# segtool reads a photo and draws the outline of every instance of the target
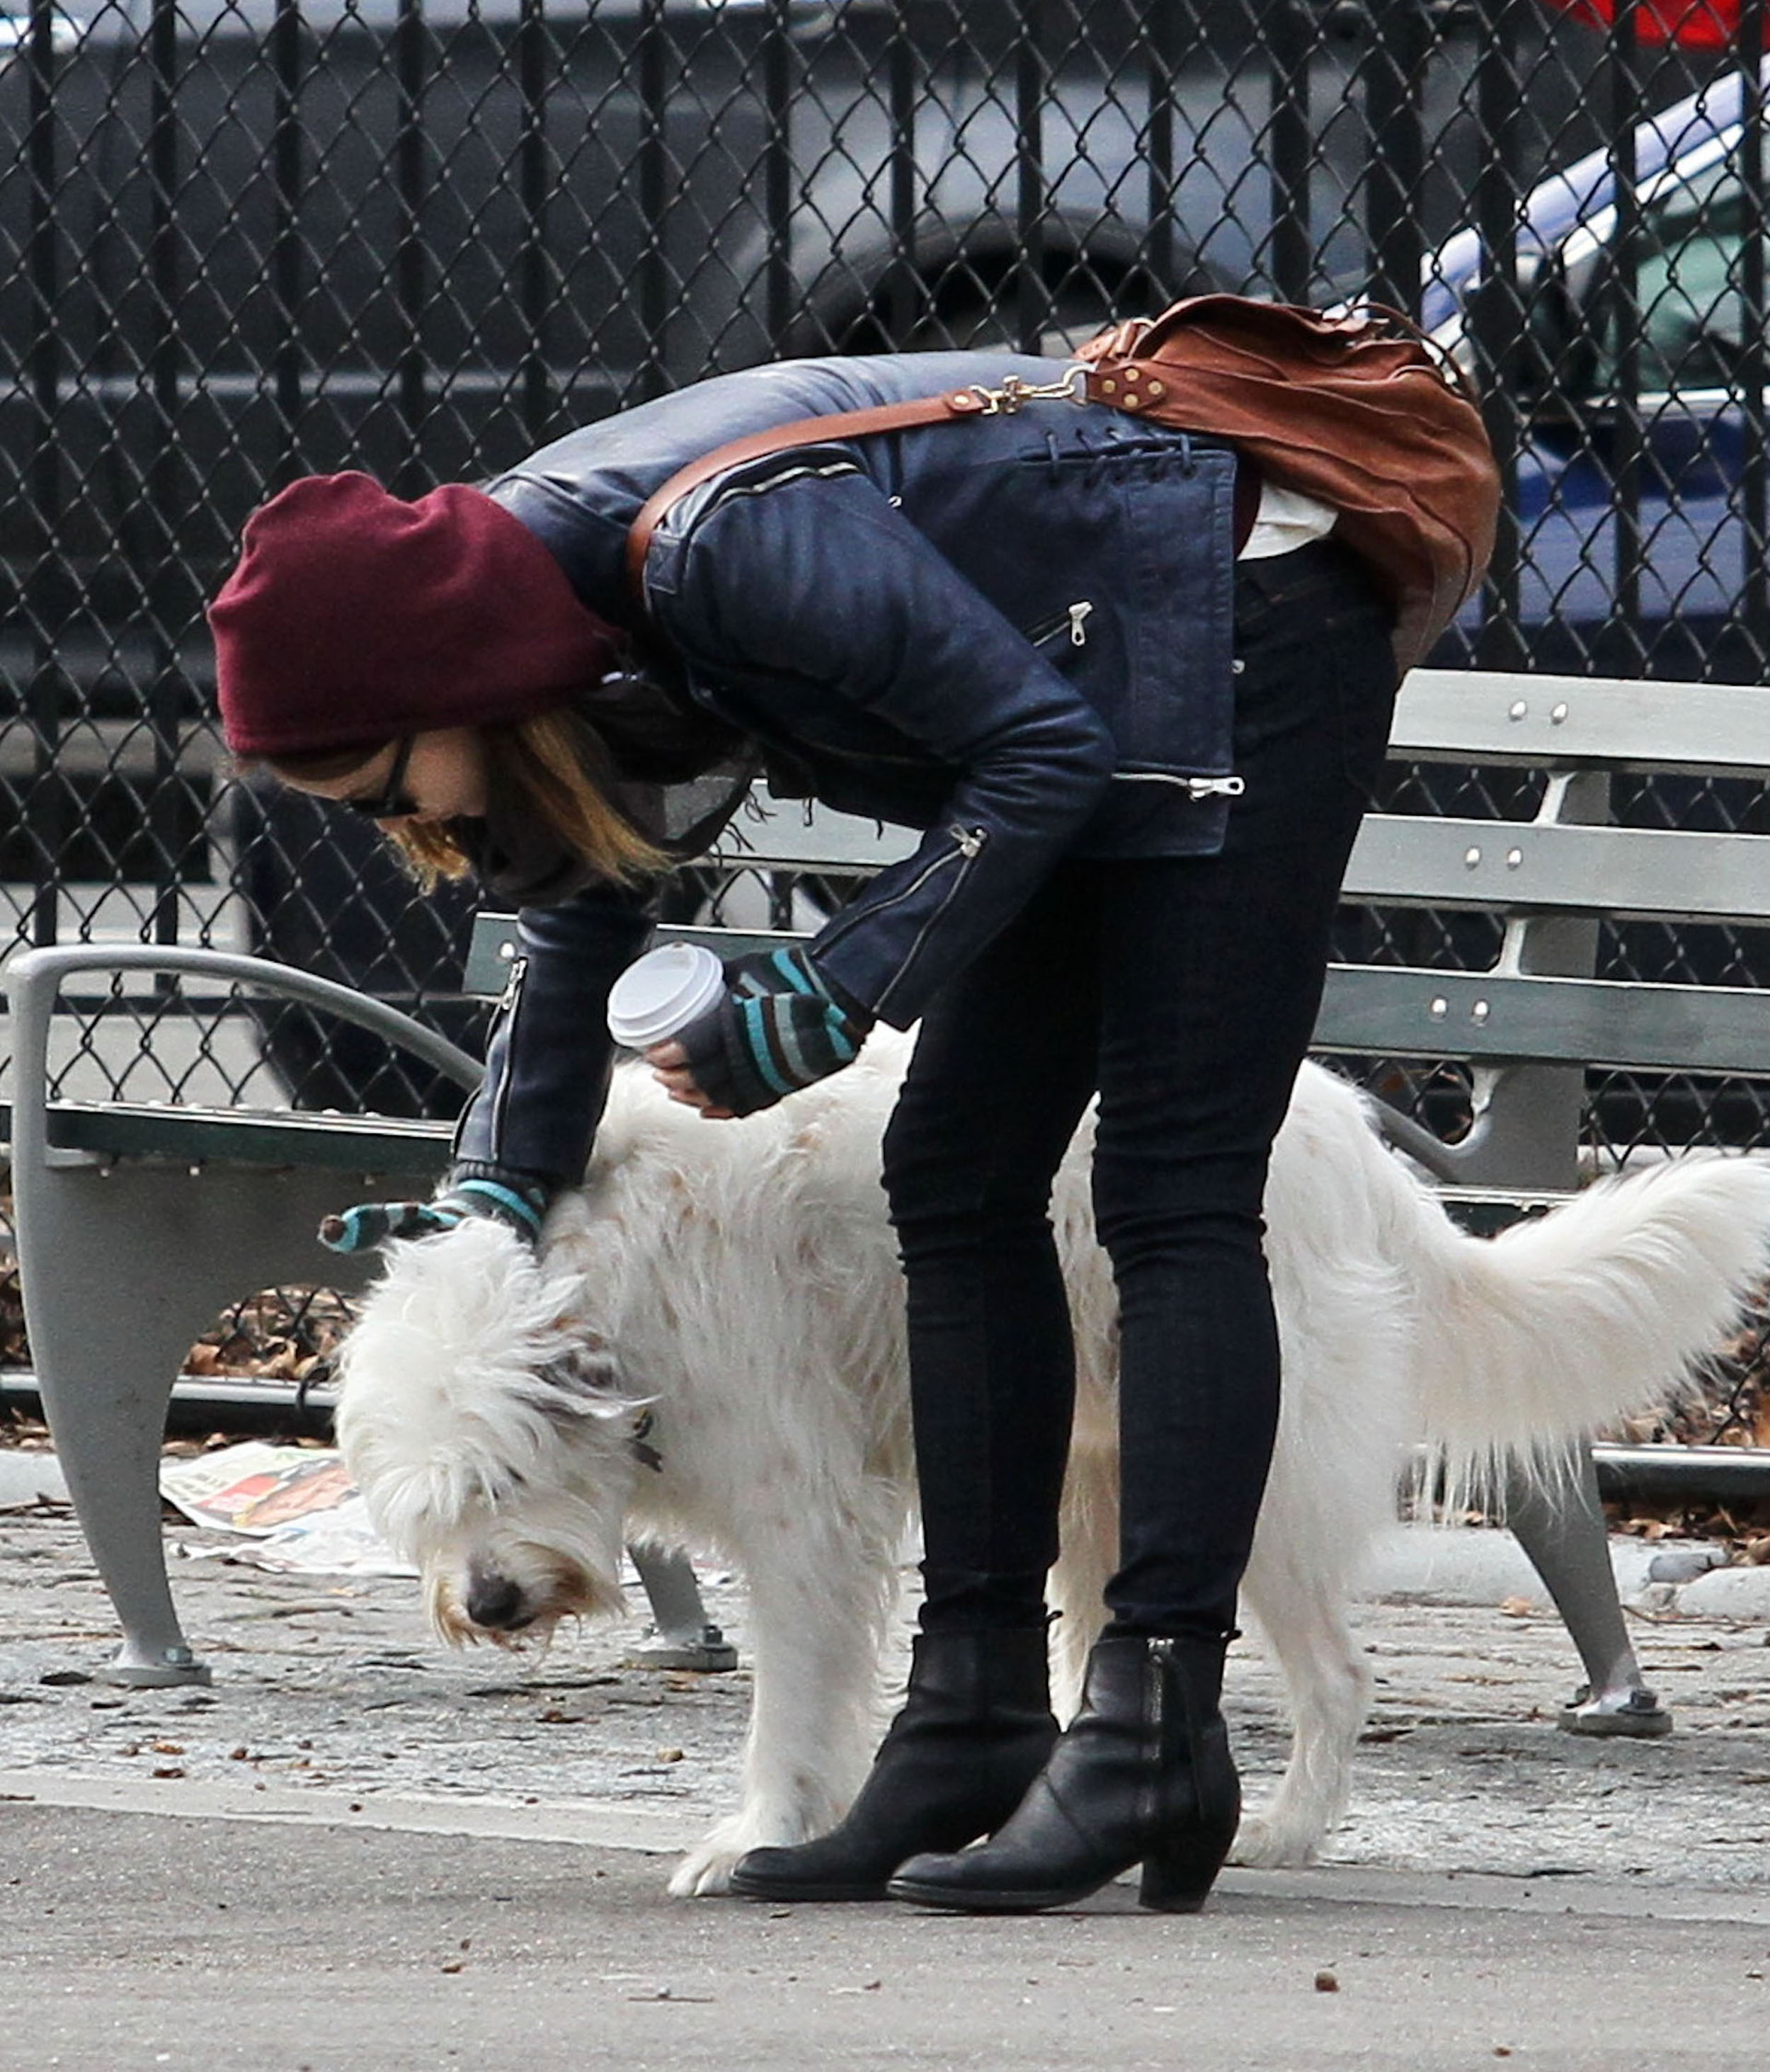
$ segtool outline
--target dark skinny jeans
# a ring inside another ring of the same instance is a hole
[[[885,1147],[885,1181],[907,1277],[912,1401],[924,1527],[925,1630],[1030,1624],[1043,1618],[1075,1392],[1070,1319],[1048,1212],[1053,1177],[1090,1096],[1100,1098],[1092,1186],[1099,1235],[1111,1260],[1120,1305],[1121,1550],[1106,1600],[1117,1632],[1220,1634],[1230,1629],[1270,1462],[1279,1398],[1279,1350],[1263,1244],[1267,1164],[1319,1005],[1339,886],[1361,812],[1383,758],[1395,683],[1386,616],[1351,557],[1326,544],[1238,569],[1236,769],[1246,782],[1216,856],[1060,865],[1013,923],[942,994],[926,1019]]]

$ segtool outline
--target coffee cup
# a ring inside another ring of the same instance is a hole
[[[640,1052],[668,1038],[708,1010],[719,999],[725,985],[722,961],[703,945],[677,943],[663,945],[642,956],[622,973],[610,992],[607,1009],[608,1026],[617,1043]]]

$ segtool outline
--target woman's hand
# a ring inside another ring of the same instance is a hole
[[[467,1219],[486,1219],[501,1221],[530,1247],[537,1243],[552,1188],[536,1175],[465,1160],[454,1166],[435,1195],[427,1201],[376,1202],[356,1205],[323,1219],[317,1235],[326,1248],[341,1253],[359,1252],[395,1240],[413,1240],[450,1231]]]
[[[856,1057],[873,1018],[852,1002],[837,999],[804,950],[795,947],[752,955],[725,964],[725,991],[715,1005],[673,1036],[647,1049],[643,1054],[672,1100],[694,1108],[707,1119],[728,1120],[753,1114],[847,1065]]]
[[[687,1054],[680,1042],[671,1040],[651,1046],[642,1054],[672,1100],[696,1108],[705,1120],[736,1120],[733,1110],[717,1105],[696,1082]]]

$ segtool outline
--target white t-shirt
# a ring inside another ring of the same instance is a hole
[[[1324,536],[1335,527],[1337,514],[1333,508],[1313,498],[1264,481],[1250,536],[1238,557],[1242,560],[1268,558],[1284,554]]]

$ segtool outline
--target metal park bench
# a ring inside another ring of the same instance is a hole
[[[1614,824],[1618,792],[1644,779],[1695,797],[1714,780],[1760,789],[1770,764],[1770,699],[1756,688],[1418,670],[1404,686],[1390,752],[1397,761],[1538,774],[1513,819],[1370,815],[1347,874],[1346,902],[1381,909],[1491,915],[1500,932],[1491,965],[1476,972],[1341,963],[1332,970],[1314,1040],[1321,1051],[1367,1059],[1462,1062],[1472,1070],[1468,1128],[1452,1143],[1390,1109],[1382,1111],[1387,1135],[1439,1180],[1447,1205],[1468,1228],[1489,1231],[1552,1204],[1581,1184],[1594,1072],[1715,1081],[1770,1075],[1770,1018],[1756,985],[1645,982],[1595,976],[1604,924],[1649,923],[1710,931],[1770,926],[1770,836]],[[1597,1470],[1640,1478],[1645,1453],[1680,1449],[1587,1447],[1578,1479],[1551,1501],[1521,1475],[1505,1491],[1505,1515],[1562,1613],[1596,1693],[1641,1688],[1608,1560]],[[1689,1449],[1682,1465],[1714,1478],[1740,1482],[1740,1449]]]
[[[1753,689],[1417,671],[1403,689],[1391,752],[1399,762],[1538,772],[1522,819],[1373,813],[1354,854],[1346,896],[1352,908],[1485,916],[1500,933],[1497,962],[1480,972],[1390,964],[1337,964],[1316,1034],[1321,1050],[1362,1059],[1464,1065],[1472,1123],[1455,1143],[1398,1111],[1388,1120],[1392,1141],[1434,1174],[1465,1219],[1490,1229],[1578,1186],[1590,1068],[1723,1077],[1770,1075],[1770,1019],[1752,987],[1641,984],[1594,977],[1601,919],[1770,926],[1770,837],[1608,825],[1612,783],[1637,773],[1752,778],[1770,766],[1770,699]],[[248,985],[359,1022],[470,1087],[478,1063],[393,1009],[288,968],[247,957],[143,946],[43,948],[14,957],[5,974],[14,1030],[14,1175],[27,1318],[42,1396],[76,1511],[123,1626],[124,1649],[109,1674],[127,1681],[183,1681],[206,1675],[177,1625],[162,1552],[156,1472],[169,1392],[187,1348],[216,1314],[244,1292],[315,1276],[314,1224],[346,1193],[429,1184],[446,1161],[449,1125],[359,1116],[213,1110],[65,1100],[51,1094],[49,1035],[63,992],[98,976]],[[1581,1489],[1551,1505],[1521,1486],[1509,1493],[1508,1519],[1545,1578],[1600,1692],[1633,1674],[1588,1457]],[[818,810],[762,802],[714,867],[766,873],[779,919],[791,919],[795,882],[824,895],[907,852],[914,837]],[[516,946],[510,917],[483,915],[474,933],[466,989],[495,994]],[[706,941],[728,955],[788,937],[725,927],[681,926],[659,933]],[[359,1286],[368,1267],[328,1261],[328,1281]]]
[[[446,1121],[51,1098],[50,1038],[59,1005],[74,987],[136,975],[214,988],[236,985],[331,1013],[383,1037],[470,1092],[483,1075],[478,1061],[402,1012],[346,987],[262,959],[198,949],[84,944],[29,951],[13,958],[4,975],[14,1032],[13,1170],[17,1244],[37,1386],[76,1511],[122,1628],[122,1646],[105,1679],[133,1685],[208,1682],[210,1673],[186,1640],[170,1599],[160,1524],[158,1462],[170,1394],[189,1348],[216,1316],[247,1293],[317,1278],[346,1294],[361,1290],[377,1260],[320,1253],[314,1231],[343,1196],[427,1191],[447,1166],[453,1125]],[[705,1613],[686,1559],[645,1546],[629,1549],[651,1606],[654,1638],[643,1657],[654,1666],[716,1670],[735,1667],[736,1653]]]

